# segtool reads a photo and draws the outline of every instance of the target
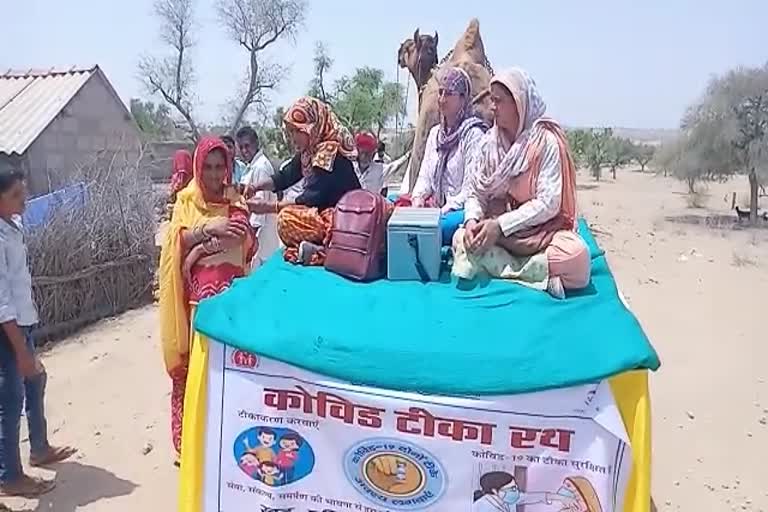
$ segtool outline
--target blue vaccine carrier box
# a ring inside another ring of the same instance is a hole
[[[440,276],[442,242],[440,225],[441,211],[436,208],[422,208],[400,207],[395,209],[388,223],[387,230],[387,275],[389,280],[398,281],[438,281]]]

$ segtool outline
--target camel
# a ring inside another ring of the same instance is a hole
[[[432,76],[433,69],[438,65],[437,51],[439,36],[436,31],[434,36],[426,35],[421,35],[417,28],[412,39],[407,39],[401,43],[398,53],[398,60],[400,68],[407,68],[415,82],[419,97],[419,105],[420,103],[422,94],[424,87]]]
[[[424,153],[427,137],[431,128],[439,123],[438,104],[438,94],[439,86],[436,76],[444,66],[460,68],[467,72],[472,82],[473,100],[476,113],[490,125],[492,121],[492,117],[488,90],[492,71],[489,66],[479,29],[479,23],[478,19],[472,19],[465,32],[449,55],[432,75],[424,88],[420,103],[410,164],[405,177],[403,191],[411,192],[415,184],[420,168]]]

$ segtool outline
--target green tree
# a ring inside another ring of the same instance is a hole
[[[283,130],[283,119],[285,112],[284,107],[277,107],[268,124],[262,129],[263,146],[267,155],[282,160],[287,159],[291,154],[291,149],[285,137]]]
[[[170,110],[168,106],[164,104],[156,104],[150,101],[144,101],[134,98],[130,100],[130,111],[139,128],[146,138],[158,141],[171,140],[175,131],[175,126],[170,114]]]
[[[400,115],[405,115],[404,90],[400,84],[385,81],[383,71],[369,67],[360,68],[350,77],[343,77],[336,82],[333,97],[334,111],[344,124],[354,131],[368,130],[380,137],[382,131],[392,119]]]
[[[587,148],[590,138],[590,132],[582,129],[576,129],[572,130],[568,130],[566,134],[574,161],[579,165],[586,165],[585,157],[586,157]]]
[[[646,144],[634,144],[632,152],[632,158],[637,164],[641,166],[641,172],[645,172],[647,165],[653,160],[656,150],[654,146]]]
[[[610,137],[607,142],[605,152],[605,162],[610,168],[614,181],[616,178],[616,174],[617,168],[626,165],[632,161],[634,147],[632,143],[627,139],[616,137]]]
[[[602,178],[602,168],[607,162],[609,145],[612,138],[612,129],[608,128],[594,129],[587,132],[586,140],[584,146],[584,164],[589,168],[592,175],[598,182]]]
[[[705,179],[704,165],[702,151],[704,149],[702,145],[694,143],[694,139],[689,134],[684,134],[675,139],[664,143],[656,154],[654,160],[655,167],[662,170],[665,176],[670,175],[686,183],[689,194],[696,194],[696,184]]]

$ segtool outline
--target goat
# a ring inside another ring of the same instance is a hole
[[[734,208],[737,214],[739,223],[743,220],[750,220],[750,211],[748,210],[746,211],[742,210],[736,205]],[[764,221],[768,222],[768,211],[764,211],[762,214],[758,213],[758,217]]]

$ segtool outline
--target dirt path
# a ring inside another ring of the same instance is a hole
[[[710,187],[709,211],[688,209],[681,184],[658,178],[623,172],[616,183],[603,183],[596,189],[581,192],[580,201],[591,223],[612,235],[599,237],[607,252],[613,270],[632,307],[661,356],[663,368],[651,378],[654,420],[653,443],[653,490],[658,511],[768,511],[768,487],[765,483],[764,457],[768,452],[768,371],[764,362],[768,359],[765,301],[761,297],[768,289],[768,231],[719,230],[666,220],[688,215],[733,215],[724,199],[732,191],[743,192],[747,186],[740,181]]]
[[[654,495],[659,511],[768,511],[768,489],[763,458],[768,452],[768,384],[765,294],[768,289],[768,229],[756,232],[711,229],[665,219],[683,215],[706,215],[706,211],[687,209],[681,186],[669,180],[624,171],[617,183],[584,181],[580,198],[583,211],[597,230],[620,285],[662,357],[663,369],[652,377],[654,417]],[[59,467],[59,489],[40,502],[16,500],[9,503],[15,510],[69,512],[173,511],[176,503],[176,473],[172,461],[167,423],[169,386],[162,365],[157,336],[157,311],[148,307],[99,324],[47,353],[44,359],[50,373],[48,403],[50,425],[56,441],[75,444],[83,450],[78,459]],[[728,214],[725,194],[746,189],[741,182],[712,186],[709,214]]]
[[[108,512],[173,511],[176,505],[177,470],[173,467],[167,422],[169,395],[169,383],[164,372],[157,334],[157,309],[152,305],[96,325],[45,354],[44,361],[49,373],[47,405],[50,430],[53,434],[53,441],[78,446],[81,451],[77,458],[58,467],[58,488],[39,502],[19,500],[8,502],[14,510],[65,512]]]

